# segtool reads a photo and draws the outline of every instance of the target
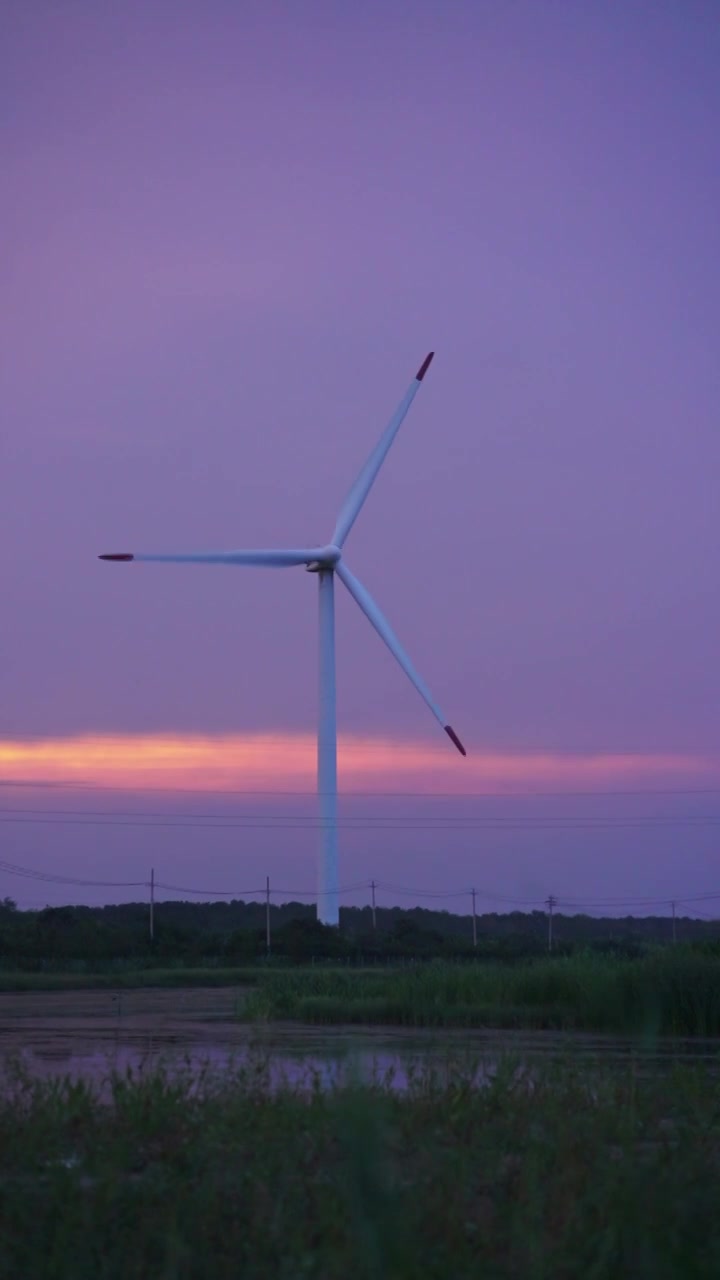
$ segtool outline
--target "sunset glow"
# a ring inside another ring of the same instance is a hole
[[[214,790],[312,791],[315,785],[316,743],[312,734],[185,735],[158,733],[122,736],[89,735],[17,741],[0,739],[0,783],[64,782],[122,788],[135,791],[152,788]],[[441,741],[436,747],[406,740],[344,735],[339,740],[339,768],[342,790],[349,792],[371,789],[378,792],[435,790],[455,793],[497,790],[506,792],[619,788],[717,782],[720,778],[720,761],[710,757],[676,754],[599,753],[595,754],[511,753],[477,750],[460,762]]]

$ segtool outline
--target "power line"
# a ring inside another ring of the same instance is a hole
[[[372,880],[354,883],[340,888],[340,894],[349,894],[371,889],[399,895],[439,901],[464,898],[471,894],[485,901],[502,903],[506,905],[542,907],[549,900],[539,897],[517,898],[481,889],[430,890],[398,885],[390,882]],[[720,900],[720,891],[713,890],[699,894],[680,896],[674,898],[642,897],[581,899],[553,897],[553,907],[602,908],[671,906],[675,904],[708,903]],[[65,886],[111,888],[148,888],[150,884],[148,880],[130,881],[118,881],[71,876],[23,866],[0,859],[0,872],[38,882]],[[222,890],[185,886],[154,880],[154,886],[166,891],[211,897],[247,898],[264,895],[268,888]],[[288,898],[307,898],[317,900],[323,894],[316,890],[312,891],[278,888],[272,890],[272,896],[284,895]]]
[[[0,860],[0,872],[45,883],[83,887],[146,888],[150,887],[150,881],[115,881],[65,876],[61,874],[43,871]],[[230,897],[250,897],[265,893],[266,889],[237,890],[213,890],[174,885],[154,879],[154,886],[168,891],[186,893],[203,896]],[[272,893],[314,898],[323,895],[316,891],[310,892],[282,889],[276,889]],[[351,893],[368,887],[364,883],[341,887],[339,893]]]
[[[299,822],[303,824],[317,820],[316,814],[219,812],[211,813],[136,809],[83,809],[0,806],[0,815],[25,816],[47,819],[58,817],[90,817],[105,820],[134,818],[180,821],[189,821],[218,823],[236,821],[246,822],[257,821]],[[693,822],[720,822],[720,814],[635,814],[626,819],[600,815],[580,818],[574,816],[525,816],[521,818],[484,817],[464,814],[444,813],[441,817],[424,819],[422,823],[466,823],[503,826],[520,821],[524,824],[609,823],[614,824],[629,821],[636,823],[663,822],[679,820]],[[417,823],[417,815],[399,815],[371,813],[363,815],[354,815],[349,822]]]
[[[472,890],[465,888],[448,892],[444,891],[440,892],[424,890],[417,890],[409,887],[392,884],[385,882],[376,882],[376,887],[388,892],[421,897],[442,898],[455,898],[467,896]],[[541,898],[531,898],[521,899],[497,894],[476,888],[475,891],[478,897],[484,900],[501,902],[520,905],[526,905],[541,902]]]
[[[339,799],[366,798],[458,799],[586,798],[603,797],[720,795],[720,787],[698,788],[629,788],[545,791],[537,790],[515,791],[499,790],[451,791],[364,791],[352,789],[339,793]],[[189,787],[104,784],[71,779],[45,780],[0,778],[0,787],[70,790],[85,790],[126,794],[228,795],[237,796],[301,797],[313,800],[320,793],[315,789],[294,790],[267,788],[195,788]]]
[[[669,897],[663,898],[586,899],[582,900],[554,897],[554,904],[566,906],[633,906],[661,905],[670,906],[673,899]],[[474,891],[467,888],[450,891],[439,891],[421,890],[379,881],[375,881],[375,887],[393,893],[438,899],[466,897]],[[475,889],[477,896],[485,901],[493,901],[522,906],[532,905],[543,906],[548,899],[540,897],[518,898],[494,893],[481,889]],[[685,903],[720,899],[720,890],[707,893],[682,897],[676,895],[674,900],[679,903]]]
[[[347,830],[374,831],[396,831],[417,830],[442,832],[461,831],[577,831],[647,830],[679,828],[712,828],[720,825],[720,815],[649,815],[630,819],[615,819],[497,820],[432,819],[412,821],[369,818],[339,819],[337,827]],[[0,825],[27,825],[123,828],[168,829],[309,831],[322,830],[327,824],[317,817],[287,819],[282,815],[265,815],[262,820],[248,820],[233,817],[229,820],[203,821],[185,820],[181,817],[160,820],[128,817],[120,819],[106,818],[101,814],[95,817],[0,816]]]
[[[557,900],[567,907],[578,907],[589,906],[598,907],[660,905],[664,904],[671,905],[672,901],[679,903],[710,901],[720,899],[720,893],[714,892],[683,897],[675,896],[675,898],[647,898],[578,900],[562,898]]]
[[[402,896],[411,896],[423,898],[432,898],[437,900],[444,899],[456,899],[460,897],[466,897],[469,891],[465,889],[457,890],[436,892],[424,890],[418,890],[388,885],[383,882],[376,881],[375,884],[376,889],[398,894]],[[479,896],[484,896],[479,892]]]
[[[186,893],[193,895],[222,897],[245,898],[256,896],[265,896],[268,891],[267,887],[250,890],[210,890],[173,885],[155,880],[155,888],[161,888],[167,891]],[[314,899],[336,891],[298,891],[278,888],[270,890],[271,896],[284,895],[297,898],[305,897]],[[346,894],[367,888],[367,883],[360,885],[342,887],[337,890],[340,894]]]
[[[49,883],[89,887],[93,886],[118,888],[145,887],[146,881],[119,881],[97,880],[66,876],[23,867],[0,859],[0,871],[4,871],[8,874]]]
[[[214,889],[208,890],[175,885],[155,880],[155,888],[173,892],[183,893],[201,896],[247,898],[265,894],[265,889],[223,891]]]
[[[287,889],[278,889],[272,891],[293,896],[297,898],[305,897],[310,898],[323,897],[336,891],[330,890],[322,891],[318,890],[308,891],[302,891]],[[358,884],[342,887],[337,890],[340,894],[346,894],[356,892],[370,888],[369,882],[363,882]]]

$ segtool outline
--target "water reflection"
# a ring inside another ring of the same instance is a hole
[[[295,1024],[251,1026],[237,1020],[245,993],[227,989],[0,993],[0,1057],[6,1062],[19,1060],[33,1075],[82,1077],[100,1085],[113,1072],[149,1072],[161,1064],[168,1070],[223,1075],[231,1071],[265,1072],[268,1083],[323,1087],[352,1080],[381,1080],[403,1090],[415,1073],[433,1071],[440,1081],[460,1069],[482,1085],[505,1059],[527,1064],[537,1060],[572,1055],[580,1061],[625,1061],[631,1054],[642,1071],[691,1060],[720,1064],[720,1041],[641,1039],[548,1032],[515,1032],[488,1030],[407,1030],[365,1027],[305,1027]]]

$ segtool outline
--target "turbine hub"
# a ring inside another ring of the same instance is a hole
[[[333,544],[330,544],[325,547],[319,549],[316,558],[306,564],[306,571],[315,573],[325,570],[332,570],[341,558],[342,554],[340,548]]]

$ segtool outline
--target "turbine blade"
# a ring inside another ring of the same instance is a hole
[[[113,561],[130,561],[215,564],[230,564],[252,566],[281,567],[302,565],[337,558],[327,554],[331,548],[314,548],[265,550],[243,550],[224,552],[193,553],[117,553],[100,555],[99,559]]]
[[[464,756],[468,753],[431,695],[429,689],[416,670],[398,640],[388,622],[368,592],[359,581],[348,569],[344,561],[340,561],[335,567],[335,572],[394,656],[449,737],[458,750]]]
[[[340,512],[332,539],[333,545],[342,547],[366,499],[370,489],[432,361],[434,353],[430,352],[421,365],[406,394],[387,426],[374,450],[370,455],[347,496]]]

